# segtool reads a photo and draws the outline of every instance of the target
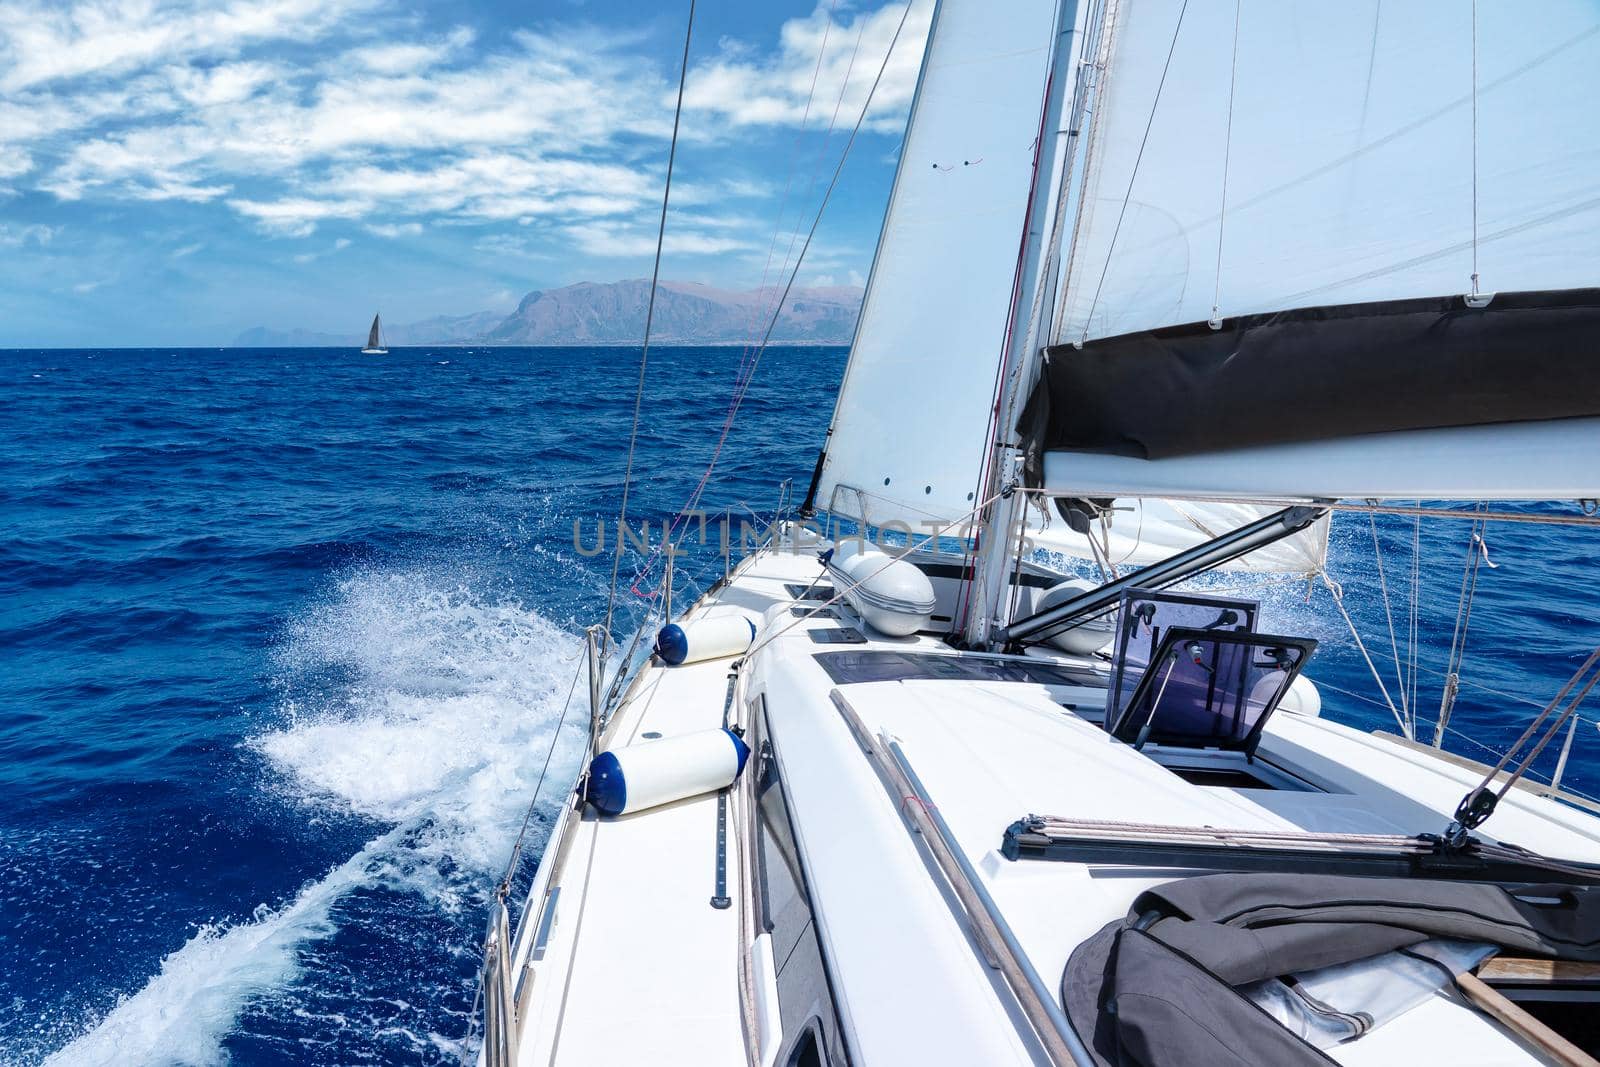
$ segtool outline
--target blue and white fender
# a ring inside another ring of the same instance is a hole
[[[748,759],[749,749],[743,739],[729,729],[719,728],[605,750],[591,761],[584,798],[605,816],[628,814],[726,788],[736,780]]]

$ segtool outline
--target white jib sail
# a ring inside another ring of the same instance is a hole
[[[999,7],[981,0],[940,0],[931,29],[918,90],[827,446],[815,503],[822,509],[879,524],[898,521],[919,530],[925,520],[952,521],[971,511],[982,464],[1032,171],[1058,0],[1015,0]]]

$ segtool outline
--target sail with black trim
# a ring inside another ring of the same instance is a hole
[[[1187,4],[1180,0],[1128,0],[1118,5],[1088,147],[1055,323],[1022,431],[1031,449],[1031,481],[1049,494],[1253,499],[1366,498],[1562,499],[1600,492],[1600,362],[1591,355],[1600,322],[1600,198],[1594,145],[1600,144],[1600,15],[1587,3],[1542,4],[1537,19],[1509,4]]]

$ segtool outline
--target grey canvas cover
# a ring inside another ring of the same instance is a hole
[[[1296,1037],[1234,989],[1247,983],[1357,960],[1439,938],[1487,942],[1523,955],[1600,962],[1600,887],[1545,885],[1508,889],[1496,885],[1415,879],[1281,874],[1220,874],[1179,879],[1140,894],[1127,917],[1107,925],[1072,953],[1062,977],[1063,1008],[1100,1063],[1120,1067],[1229,1067],[1239,1064],[1332,1064],[1324,1053]]]

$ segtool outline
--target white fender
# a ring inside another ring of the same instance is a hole
[[[1115,636],[1115,612],[1109,612],[1081,623],[1073,628],[1054,634],[1048,638],[1049,643],[1064,651],[1079,655],[1089,655],[1109,645]],[[1034,612],[1041,612],[1098,587],[1094,582],[1070,578],[1051,586],[1039,596],[1034,605]]]
[[[670,624],[660,629],[654,650],[666,664],[673,666],[705,660],[739,655],[749,648],[754,639],[756,631],[755,622],[741,615],[726,615],[712,618],[703,617],[680,623]]]
[[[599,754],[591,763],[584,797],[604,815],[620,815],[636,812],[727,787],[739,776],[750,753],[744,741],[730,730],[718,728],[610,749]]]

